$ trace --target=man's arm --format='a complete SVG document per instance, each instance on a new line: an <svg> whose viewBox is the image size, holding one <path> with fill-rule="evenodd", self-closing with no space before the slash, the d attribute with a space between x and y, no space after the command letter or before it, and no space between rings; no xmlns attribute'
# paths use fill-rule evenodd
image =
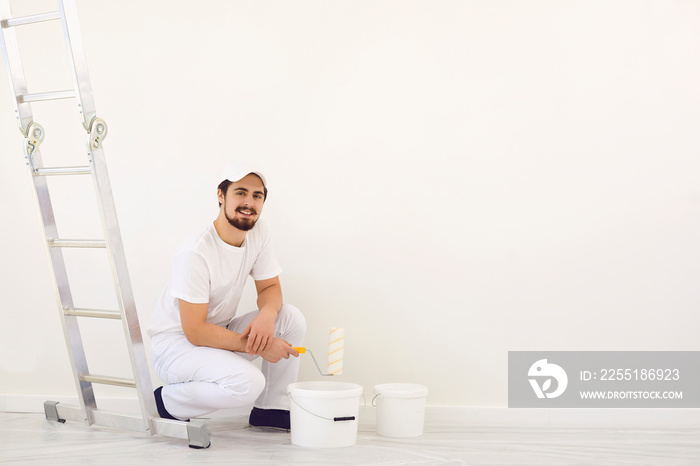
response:
<svg viewBox="0 0 700 466"><path fill-rule="evenodd" d="M242 335L206 321L208 310L208 303L198 304L192 303L179 299L179 307L182 327L186 337L191 344L198 346L205 346L233 351L242 352L246 350L247 339Z"/></svg>
<svg viewBox="0 0 700 466"><path fill-rule="evenodd" d="M278 276L265 280L256 280L255 283L258 296L257 303L259 311L258 315L244 331L242 335L247 338L247 342L245 351L252 355L257 355L264 351L274 338L274 328L275 320L283 302L279 278Z"/></svg>
<svg viewBox="0 0 700 466"><path fill-rule="evenodd" d="M272 285L276 284L280 296L276 297L275 288L263 285L259 290L259 297L258 302L262 309L267 309L264 313L260 313L248 327L240 334L206 321L208 310L208 303L196 304L185 301L179 299L179 304L182 328L189 342L197 346L205 346L237 352L248 352L252 354L247 348L254 326L261 329L267 325L268 315L272 315L271 306L279 298L279 306L272 319L271 324L270 337L266 345L255 353L267 360L274 363L283 358L287 359L290 355L298 358L298 354L287 341L274 337L274 320L281 307L281 292L279 292L279 280L267 284ZM269 287L269 291L262 298L262 303L260 297ZM258 336L264 335L262 331L257 331Z"/></svg>
<svg viewBox="0 0 700 466"><path fill-rule="evenodd" d="M281 308L283 303L279 276L269 279L255 281L256 288L258 296L257 303L260 312L266 311L267 312L274 313L275 318Z"/></svg>

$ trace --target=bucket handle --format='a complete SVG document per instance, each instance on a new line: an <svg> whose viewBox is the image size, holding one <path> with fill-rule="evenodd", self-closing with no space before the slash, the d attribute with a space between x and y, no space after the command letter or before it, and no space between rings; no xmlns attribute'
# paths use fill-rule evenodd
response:
<svg viewBox="0 0 700 466"><path fill-rule="evenodd" d="M371 401L371 405L374 407L377 407L376 403L375 405L375 400L382 394L376 394Z"/></svg>
<svg viewBox="0 0 700 466"><path fill-rule="evenodd" d="M355 416L342 416L331 418L324 417L317 414L313 413L302 406L292 397L291 392L286 393L292 402L293 402L300 408L304 411L312 415L322 419L335 422L350 421L357 419ZM364 394L361 395L365 401ZM366 400L365 403L366 406Z"/></svg>

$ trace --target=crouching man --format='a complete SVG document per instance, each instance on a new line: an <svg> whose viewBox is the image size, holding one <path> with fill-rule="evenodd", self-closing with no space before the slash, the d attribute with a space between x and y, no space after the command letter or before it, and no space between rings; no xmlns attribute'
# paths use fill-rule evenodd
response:
<svg viewBox="0 0 700 466"><path fill-rule="evenodd" d="M298 353L292 346L302 346L306 328L304 317L297 308L283 303L279 275L281 271L272 250L269 231L264 222L258 222L268 192L264 175L240 163L233 163L223 172L217 193L220 209L217 219L188 238L177 250L174 256L170 280L162 294L154 312L149 330L152 342L151 349L156 373L167 384L155 390L155 399L161 418L184 420L204 415L220 409L239 408L254 405L248 422L254 426L289 429L289 402L286 392L287 385L296 381L299 364ZM248 275L255 281L258 310L238 316L237 309ZM263 357L262 368L258 369L251 361Z"/></svg>

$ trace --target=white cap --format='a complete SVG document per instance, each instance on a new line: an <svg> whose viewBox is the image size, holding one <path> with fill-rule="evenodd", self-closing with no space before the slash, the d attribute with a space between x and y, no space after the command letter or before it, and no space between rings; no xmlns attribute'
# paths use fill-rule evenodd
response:
<svg viewBox="0 0 700 466"><path fill-rule="evenodd" d="M224 180L228 180L232 182L237 182L249 174L254 174L260 177L264 186L267 187L267 183L265 178L261 171L254 169L249 163L242 161L235 161L228 164L221 175L220 182Z"/></svg>

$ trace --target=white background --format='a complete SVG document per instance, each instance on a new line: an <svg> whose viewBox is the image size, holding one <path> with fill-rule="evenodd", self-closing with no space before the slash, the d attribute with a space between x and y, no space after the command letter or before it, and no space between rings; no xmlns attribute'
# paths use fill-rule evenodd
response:
<svg viewBox="0 0 700 466"><path fill-rule="evenodd" d="M700 4L693 1L199 1L77 1L98 113L110 126L104 146L143 332L169 273L170 256L182 239L217 215L215 191L221 169L232 158L257 160L269 179L270 195L263 214L273 229L285 300L303 309L308 321L307 346L323 356L329 326L346 328L345 371L340 380L362 384L367 394L379 382L416 382L429 386L431 405L506 406L508 350L697 350L700 213L700 137ZM75 393L28 172L14 118L6 74L0 75L0 313L0 394L71 395ZM44 23L19 30L30 93L70 87L59 24ZM34 105L35 118L48 132L42 151L46 166L84 164L83 137L73 101ZM99 237L89 177L82 180L51 179L60 231L63 237ZM110 278L98 251L66 252L79 307L109 307L113 301ZM128 376L128 365L117 322L87 322L83 334L93 372ZM54 9L51 2L35 2L15 2L16 15ZM300 380L320 379L309 359L302 361ZM255 308L252 285L241 309Z"/></svg>

